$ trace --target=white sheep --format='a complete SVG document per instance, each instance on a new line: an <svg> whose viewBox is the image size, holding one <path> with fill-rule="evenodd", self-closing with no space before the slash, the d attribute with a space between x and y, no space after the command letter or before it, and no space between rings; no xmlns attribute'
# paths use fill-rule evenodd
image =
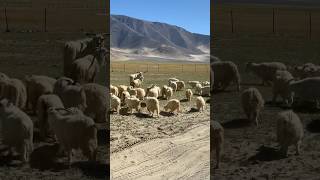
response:
<svg viewBox="0 0 320 180"><path fill-rule="evenodd" d="M203 111L205 106L205 101L203 97L202 96L198 96L196 99L196 106L198 111Z"/></svg>
<svg viewBox="0 0 320 180"><path fill-rule="evenodd" d="M40 136L44 139L50 133L49 130L50 129L49 127L47 110L51 107L58 108L64 108L64 106L61 100L57 95L53 94L50 94L46 95L42 95L38 98L37 107L37 115L39 124Z"/></svg>
<svg viewBox="0 0 320 180"><path fill-rule="evenodd" d="M277 119L277 140L280 146L281 146L280 151L285 157L287 154L288 148L291 144L296 146L296 154L299 155L300 153L300 147L304 133L303 130L303 126L300 119L296 113L295 114L292 110L288 110L279 113Z"/></svg>
<svg viewBox="0 0 320 180"><path fill-rule="evenodd" d="M137 79L139 79L142 83L144 79L143 72L136 72L138 73L130 74L129 77L129 81L130 83Z"/></svg>
<svg viewBox="0 0 320 180"><path fill-rule="evenodd" d="M121 99L122 93L123 91L127 91L128 90L128 86L124 85L119 85L118 87L117 85L118 91L118 97L120 97Z"/></svg>
<svg viewBox="0 0 320 180"><path fill-rule="evenodd" d="M130 97L130 93L127 91L123 91L120 97L121 101L121 103L122 101L124 105L125 103L125 99L129 97Z"/></svg>
<svg viewBox="0 0 320 180"><path fill-rule="evenodd" d="M2 82L2 98L5 98L12 102L13 104L23 110L25 109L27 101L27 92L26 88L24 84L21 80L12 78L7 79L7 80Z"/></svg>
<svg viewBox="0 0 320 180"><path fill-rule="evenodd" d="M241 102L243 110L246 115L251 122L255 122L256 126L260 125L259 124L259 117L260 113L264 106L264 100L262 96L259 91L255 88L249 88L245 90L244 90L241 95Z"/></svg>
<svg viewBox="0 0 320 180"><path fill-rule="evenodd" d="M204 86L210 86L210 82L209 81L205 81L201 83L203 87Z"/></svg>
<svg viewBox="0 0 320 180"><path fill-rule="evenodd" d="M137 99L138 98L141 100L143 100L146 95L146 93L144 89L140 88L136 88L137 95Z"/></svg>
<svg viewBox="0 0 320 180"><path fill-rule="evenodd" d="M162 97L167 99L167 100L171 98L173 94L173 89L172 88L165 85L164 85L162 89Z"/></svg>
<svg viewBox="0 0 320 180"><path fill-rule="evenodd" d="M110 85L110 92L116 96L118 96L119 92L117 87L112 85Z"/></svg>
<svg viewBox="0 0 320 180"><path fill-rule="evenodd" d="M179 81L175 82L177 83L177 89L175 90L179 91L183 89L184 87L185 89L185 85L184 81Z"/></svg>
<svg viewBox="0 0 320 180"><path fill-rule="evenodd" d="M107 116L109 104L108 106L108 91L109 91L107 87L94 83L89 83L82 86L84 90L86 95L86 99L87 107L84 112L86 115L91 117L98 123L102 123L107 121Z"/></svg>
<svg viewBox="0 0 320 180"><path fill-rule="evenodd" d="M63 89L64 88L69 85L73 85L74 83L74 81L70 78L65 77L62 77L58 78L54 85L53 92L53 93L58 95L59 96L60 96Z"/></svg>
<svg viewBox="0 0 320 180"><path fill-rule="evenodd" d="M147 88L147 92L146 92L148 97L153 97L157 98L161 95L162 91L161 93L161 88L156 85L152 85Z"/></svg>
<svg viewBox="0 0 320 180"><path fill-rule="evenodd" d="M202 95L202 86L199 82L197 85L196 83L195 90L195 94L200 95Z"/></svg>
<svg viewBox="0 0 320 180"><path fill-rule="evenodd" d="M164 110L167 112L169 109L171 114L172 113L175 111L180 112L181 112L181 110L180 101L176 99L171 99L171 101L170 99L164 107Z"/></svg>
<svg viewBox="0 0 320 180"><path fill-rule="evenodd" d="M77 59L93 53L98 47L102 47L104 39L103 35L96 34L91 38L80 39L80 40L66 42L64 46L63 53L64 67L63 71L65 76L67 77L71 77L72 63Z"/></svg>
<svg viewBox="0 0 320 180"><path fill-rule="evenodd" d="M160 109L159 100L155 97L147 97L145 98L146 106L146 107L151 116L153 117L154 113L155 111L157 115L157 117L159 117Z"/></svg>
<svg viewBox="0 0 320 180"><path fill-rule="evenodd" d="M178 87L177 84L177 82L175 81L169 81L169 85L168 83L169 87L171 87L172 88L174 92L176 92Z"/></svg>
<svg viewBox="0 0 320 180"><path fill-rule="evenodd" d="M142 81L140 79L137 79L133 80L131 83L130 81L130 85L134 87L134 88L138 88L142 87Z"/></svg>
<svg viewBox="0 0 320 180"><path fill-rule="evenodd" d="M220 160L221 154L223 150L224 136L224 128L216 121L211 121L210 126L211 126L210 131L211 137L213 137L211 141L210 149L212 150L216 150L216 160L217 162L215 168L219 168L220 166Z"/></svg>
<svg viewBox="0 0 320 180"><path fill-rule="evenodd" d="M176 82L180 80L176 78L169 78L168 81L168 83L172 82Z"/></svg>
<svg viewBox="0 0 320 180"><path fill-rule="evenodd" d="M193 94L192 90L191 89L187 89L185 93L186 97L188 101L191 101Z"/></svg>
<svg viewBox="0 0 320 180"><path fill-rule="evenodd" d="M29 155L33 149L33 123L29 116L11 103L6 99L2 99L0 102L0 118L2 138L2 143L10 147L11 151L13 147L21 155L21 159L23 162L27 162L29 158Z"/></svg>
<svg viewBox="0 0 320 180"><path fill-rule="evenodd" d="M133 86L129 86L128 89L128 93L129 91L130 96L137 96L137 89L132 87Z"/></svg>
<svg viewBox="0 0 320 180"><path fill-rule="evenodd" d="M68 163L70 167L72 160L72 149L81 149L82 153L92 161L96 161L97 147L97 128L94 122L90 117L86 116L81 113L76 113L72 112L68 113L64 112L59 112L63 110L60 110L53 108L48 108L48 118L49 124L57 138L57 139L61 146L63 150L67 151L68 157Z"/></svg>
<svg viewBox="0 0 320 180"><path fill-rule="evenodd" d="M277 70L287 70L287 68L283 63L277 62L272 62L258 63L248 62L246 65L246 71L251 72L252 72L260 78L262 79L262 85L264 85L272 82L274 79L275 74Z"/></svg>
<svg viewBox="0 0 320 180"><path fill-rule="evenodd" d="M110 94L110 102L111 100L110 104L111 108L110 107L111 111L115 111L114 110L118 113L116 114L119 114L120 106L121 106L121 102L120 98L115 95L111 93Z"/></svg>
<svg viewBox="0 0 320 180"><path fill-rule="evenodd" d="M287 106L289 104L290 96L289 86L290 82L294 80L294 79L290 72L286 71L278 70L276 72L275 78L273 81L273 87L272 85L273 92L273 96L272 100L274 104L275 103L278 96L279 94Z"/></svg>
<svg viewBox="0 0 320 180"><path fill-rule="evenodd" d="M105 60L108 53L108 50L105 48L97 48L94 52L93 54L89 54L83 57L77 59L72 63L72 67L71 78L80 83L81 84L89 83L93 83L96 81L96 77L100 70L101 65L105 65Z"/></svg>
<svg viewBox="0 0 320 180"><path fill-rule="evenodd" d="M128 112L129 110L132 115L132 110L134 109L138 112L140 112L140 100L138 98L134 97L128 97L124 100L126 101L126 105L128 108Z"/></svg>
<svg viewBox="0 0 320 180"><path fill-rule="evenodd" d="M187 84L189 84L191 88L195 88L197 84L200 84L200 81L188 81Z"/></svg>
<svg viewBox="0 0 320 180"><path fill-rule="evenodd" d="M65 107L65 108L76 107L83 111L87 108L87 102L86 93L84 89L81 85L77 84L73 85L69 85L63 86L60 93L58 95L62 101Z"/></svg>
<svg viewBox="0 0 320 180"><path fill-rule="evenodd" d="M218 61L211 64L211 67L214 72L214 79L213 90L225 90L229 85L232 82L236 83L238 93L240 90L240 75L238 70L237 65L230 61Z"/></svg>
<svg viewBox="0 0 320 180"><path fill-rule="evenodd" d="M34 75L27 75L29 76L25 76L24 81L26 87L27 93L27 106L31 107L31 111L32 109L35 114L37 101L40 96L44 94L49 94L53 93L53 89L56 82L56 79L51 78L46 76Z"/></svg>
<svg viewBox="0 0 320 180"><path fill-rule="evenodd" d="M295 81L291 81L289 84L289 90L291 93L291 99L290 97L291 102L289 104L291 105L293 102L293 98L295 97L299 97L301 100L306 101L314 101L317 103L317 107L320 107L320 103L319 105L320 99L320 77L312 77L310 78L306 78L301 80Z"/></svg>

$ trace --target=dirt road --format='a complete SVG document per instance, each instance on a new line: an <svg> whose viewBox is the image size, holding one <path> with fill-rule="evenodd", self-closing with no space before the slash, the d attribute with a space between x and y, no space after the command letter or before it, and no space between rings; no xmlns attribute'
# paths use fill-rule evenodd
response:
<svg viewBox="0 0 320 180"><path fill-rule="evenodd" d="M111 155L111 174L113 180L132 179L182 179L186 180L191 179L209 179L210 174L210 151L210 133L209 122L203 122L189 128L187 132L183 134L178 134L169 138L158 139L142 143Z"/></svg>

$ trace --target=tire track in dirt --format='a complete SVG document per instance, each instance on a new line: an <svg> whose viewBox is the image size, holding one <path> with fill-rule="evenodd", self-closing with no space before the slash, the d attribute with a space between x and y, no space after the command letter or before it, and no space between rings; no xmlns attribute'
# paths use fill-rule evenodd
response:
<svg viewBox="0 0 320 180"><path fill-rule="evenodd" d="M133 146L120 152L114 153L111 156L111 175L113 180L132 179L182 179L186 180L191 179L209 179L210 173L210 131L209 122L204 122L188 129L187 133L176 135L173 137L153 140Z"/></svg>

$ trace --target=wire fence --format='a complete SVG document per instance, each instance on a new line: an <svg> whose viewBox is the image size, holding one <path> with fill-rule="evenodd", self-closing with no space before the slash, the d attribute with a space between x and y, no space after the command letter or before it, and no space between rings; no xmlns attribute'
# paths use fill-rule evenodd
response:
<svg viewBox="0 0 320 180"><path fill-rule="evenodd" d="M294 34L301 35L305 36L309 38L314 37L320 37L320 13L319 9L291 7L283 7L275 8L267 6L253 6L255 7L247 6L228 6L224 5L218 6L218 5L214 8L213 21L213 30L214 34L223 33L241 33L245 32L254 33L258 32L280 34Z"/></svg>
<svg viewBox="0 0 320 180"><path fill-rule="evenodd" d="M19 32L23 31L40 32L69 32L90 31L107 32L109 28L107 23L109 17L107 13L105 8L69 8L29 7L1 7L0 12L0 31L12 32L10 31Z"/></svg>
<svg viewBox="0 0 320 180"><path fill-rule="evenodd" d="M118 63L112 62L111 65L111 72L186 72L205 73L209 73L210 71L210 65L208 64L154 64L156 63L149 64L145 63L147 64L125 63Z"/></svg>

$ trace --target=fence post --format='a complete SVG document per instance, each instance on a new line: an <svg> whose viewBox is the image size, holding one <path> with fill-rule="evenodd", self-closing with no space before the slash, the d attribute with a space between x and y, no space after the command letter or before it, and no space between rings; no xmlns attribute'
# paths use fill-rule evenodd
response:
<svg viewBox="0 0 320 180"><path fill-rule="evenodd" d="M9 28L7 14L7 10L5 6L4 11L5 17L6 27L6 31L4 32L10 32Z"/></svg>
<svg viewBox="0 0 320 180"><path fill-rule="evenodd" d="M312 20L311 13L309 10L309 39L311 39L312 33Z"/></svg>
<svg viewBox="0 0 320 180"><path fill-rule="evenodd" d="M275 8L273 8L273 33L275 33Z"/></svg>
<svg viewBox="0 0 320 180"><path fill-rule="evenodd" d="M44 8L44 32L47 32L47 8Z"/></svg>
<svg viewBox="0 0 320 180"><path fill-rule="evenodd" d="M231 8L230 12L231 24L231 32L234 33L234 20L233 15L233 11Z"/></svg>

